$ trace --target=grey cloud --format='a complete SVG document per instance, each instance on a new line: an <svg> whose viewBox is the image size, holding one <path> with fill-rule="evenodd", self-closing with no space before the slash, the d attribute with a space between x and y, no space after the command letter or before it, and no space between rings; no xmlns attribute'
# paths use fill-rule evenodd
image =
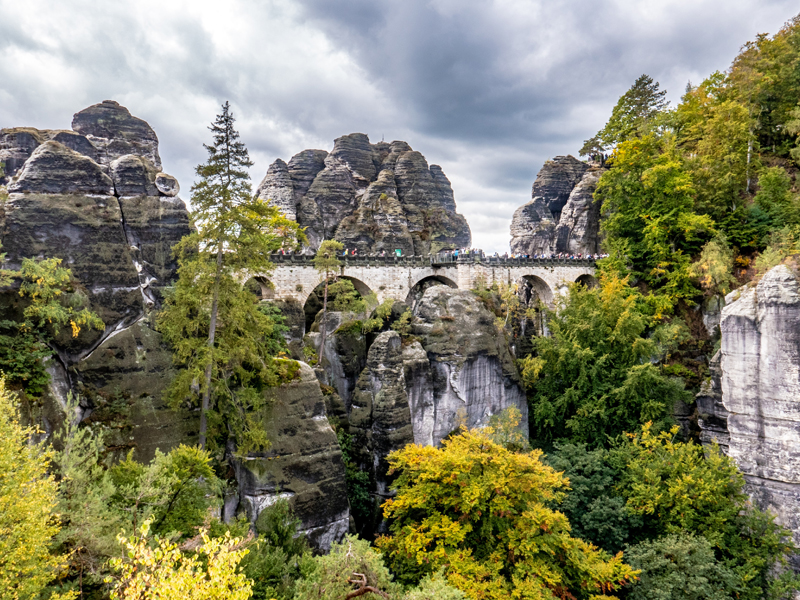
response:
<svg viewBox="0 0 800 600"><path fill-rule="evenodd" d="M601 127L616 100L643 71L660 81L676 102L688 78L697 81L716 69L726 69L740 45L760 31L774 33L798 8L789 0L671 1L484 2L480 0L274 0L268 3L236 0L221 5L207 0L147 0L98 3L90 0L66 0L61 2L0 0L0 126L69 127L72 112L107 98L116 99L157 129L165 168L180 178L187 198L194 166L206 158L201 143L208 140L207 126L225 99L232 102L243 138L256 161L252 178L258 182L270 162L310 147L330 149L334 137L359 130L374 139L404 139L434 163L441 164L453 182L459 207L470 220L477 244L502 252L508 244L508 224L514 209L529 198L531 183L543 161L557 154L576 153L582 141Z"/></svg>

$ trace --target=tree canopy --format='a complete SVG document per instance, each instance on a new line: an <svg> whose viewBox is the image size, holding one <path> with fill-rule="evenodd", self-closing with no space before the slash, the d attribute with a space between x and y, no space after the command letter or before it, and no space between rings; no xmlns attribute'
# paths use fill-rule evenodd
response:
<svg viewBox="0 0 800 600"><path fill-rule="evenodd" d="M391 472L398 474L394 484L398 494L384 503L384 515L389 521L390 535L379 539L378 544L401 583L413 583L441 568L448 582L474 599L574 597L583 598L612 593L634 577L635 572L623 562L621 554L613 557L584 541L571 536L569 523L564 515L549 508L548 504L563 497L567 483L563 476L541 462L541 450L515 453L491 440L492 430L464 431L443 441L441 449L412 444L390 455Z"/></svg>

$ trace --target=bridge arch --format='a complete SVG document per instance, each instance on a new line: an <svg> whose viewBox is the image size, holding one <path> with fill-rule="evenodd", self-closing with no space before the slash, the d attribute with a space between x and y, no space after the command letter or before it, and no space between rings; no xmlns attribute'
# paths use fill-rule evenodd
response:
<svg viewBox="0 0 800 600"><path fill-rule="evenodd" d="M320 281L313 289L309 290L302 304L306 322L306 331L310 331L316 317L323 305L324 281ZM364 298L373 292L365 282L358 278L352 276L338 275L337 279L350 281L357 292ZM333 298L329 294L328 301L328 306L330 311ZM334 281L329 281L330 286Z"/></svg>
<svg viewBox="0 0 800 600"><path fill-rule="evenodd" d="M406 296L405 301L412 309L416 309L416 306L427 288L439 285L444 285L453 288L458 288L458 284L450 278L440 274L433 274L424 276L418 279L413 285Z"/></svg>
<svg viewBox="0 0 800 600"><path fill-rule="evenodd" d="M250 278L245 282L244 287L250 291L261 300L270 300L275 298L275 288L272 282L268 278L261 276L255 276Z"/></svg>
<svg viewBox="0 0 800 600"><path fill-rule="evenodd" d="M540 301L545 305L551 308L554 306L554 292L550 286L545 280L538 276L533 274L524 274L518 282L521 299L527 305L532 306Z"/></svg>
<svg viewBox="0 0 800 600"><path fill-rule="evenodd" d="M585 285L588 288L595 288L599 286L597 278L590 274L583 274L575 279L575 282Z"/></svg>

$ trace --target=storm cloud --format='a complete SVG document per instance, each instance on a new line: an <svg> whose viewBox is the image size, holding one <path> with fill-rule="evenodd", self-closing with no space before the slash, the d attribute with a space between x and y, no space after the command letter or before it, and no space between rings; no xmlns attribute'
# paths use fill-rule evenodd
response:
<svg viewBox="0 0 800 600"><path fill-rule="evenodd" d="M531 182L544 161L554 155L573 153L604 124L615 101L642 72L657 79L675 104L689 81L697 83L714 71L726 69L742 44L761 32L775 33L798 9L791 0L645 1L400 0L190 1L0 1L0 127L27 125L42 128L69 128L73 112L104 99L115 99L152 125L159 135L164 169L180 178L187 199L194 166L206 158L201 144L209 140L206 127L226 99L231 101L243 138L256 162L251 174L257 183L275 157L287 158L305 148L331 149L333 138L356 131L368 134L373 141L403 139L443 168L453 184L459 209L469 219L475 245L490 251L506 251L511 213L529 199Z"/></svg>

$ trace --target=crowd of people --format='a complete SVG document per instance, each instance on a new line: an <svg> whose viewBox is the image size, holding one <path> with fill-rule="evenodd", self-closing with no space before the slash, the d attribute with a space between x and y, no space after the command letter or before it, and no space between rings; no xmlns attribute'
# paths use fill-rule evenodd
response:
<svg viewBox="0 0 800 600"><path fill-rule="evenodd" d="M516 253L505 253L501 255L497 252L490 258L501 259L539 259L562 260L579 260L584 259L597 260L608 257L608 254L576 253L561 252L557 253L528 254ZM461 249L448 250L437 253L440 258L448 258L452 260L457 260L461 257L475 257L486 258L486 254L482 250L473 248L459 248ZM386 250L381 250L379 254L367 255L359 254L357 248L349 249L345 248L342 252L342 256L346 257L369 256L376 256L380 257L393 256L402 256L402 251L396 250L387 254ZM285 255L292 254L291 250L284 250L282 247L277 253L281 255Z"/></svg>

